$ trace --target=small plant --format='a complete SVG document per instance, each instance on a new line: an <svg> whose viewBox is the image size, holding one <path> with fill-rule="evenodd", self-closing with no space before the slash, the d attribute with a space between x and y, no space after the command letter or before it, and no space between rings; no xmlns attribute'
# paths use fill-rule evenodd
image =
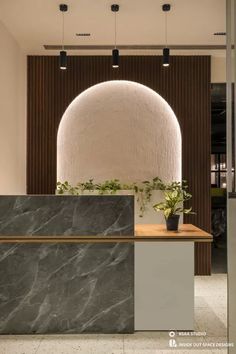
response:
<svg viewBox="0 0 236 354"><path fill-rule="evenodd" d="M77 189L81 191L85 191L86 190L91 191L95 190L95 186L96 187L93 182L93 179L89 179L89 181L85 182L78 183L77 185Z"/></svg>
<svg viewBox="0 0 236 354"><path fill-rule="evenodd" d="M103 183L96 184L96 188L99 192L99 194L105 194L107 193L112 194L116 194L117 191L122 189L122 186L119 180L117 179L113 179L115 180L107 180Z"/></svg>
<svg viewBox="0 0 236 354"><path fill-rule="evenodd" d="M138 216L142 217L145 212L147 208L147 205L150 203L152 195L153 190L158 190L162 189L163 185L163 183L159 177L155 177L152 181L143 181L140 186L135 185L135 189L134 189L137 196L137 202L139 203L140 209L140 215Z"/></svg>
<svg viewBox="0 0 236 354"><path fill-rule="evenodd" d="M178 229L179 216L181 213L188 214L196 214L192 210L192 206L188 209L184 208L183 203L191 199L192 195L187 192L188 187L186 181L184 180L181 185L181 182L174 182L167 184L162 183L162 187L161 187L164 192L164 201L156 204L153 206L154 210L159 211L163 211L164 216L167 222L167 230L174 230ZM168 220L170 225L168 228Z"/></svg>
<svg viewBox="0 0 236 354"><path fill-rule="evenodd" d="M192 207L188 209L185 208L181 205L185 202L191 199L192 195L186 191L188 187L185 180L184 182L183 180L182 184L179 182L173 182L170 184L163 185L163 188L165 201L156 204L152 207L157 211L163 211L166 219L172 215L177 215L182 213L187 214L194 214L194 212L192 212Z"/></svg>
<svg viewBox="0 0 236 354"><path fill-rule="evenodd" d="M72 186L66 181L62 183L60 182L57 183L57 193L61 194L80 195L84 193L84 191L98 191L99 195L110 194L116 194L120 190L131 190L135 193L139 207L139 216L142 217L147 209L147 205L151 202L152 194L154 190L163 190L175 188L178 186L178 182L173 182L169 185L165 185L159 177L155 177L150 181L147 180L140 183L134 182L130 184L126 184L122 183L117 179L107 180L103 182L99 183L94 183L94 179L90 179L85 182L79 182L76 186Z"/></svg>
<svg viewBox="0 0 236 354"><path fill-rule="evenodd" d="M68 181L66 181L62 183L61 182L57 182L57 193L61 195L62 194L78 195L79 193L78 187L76 186L74 187L69 184Z"/></svg>

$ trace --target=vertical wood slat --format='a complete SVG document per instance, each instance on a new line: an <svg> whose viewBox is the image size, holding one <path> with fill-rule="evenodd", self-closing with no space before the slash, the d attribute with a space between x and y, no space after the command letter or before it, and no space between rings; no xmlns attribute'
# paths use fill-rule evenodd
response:
<svg viewBox="0 0 236 354"><path fill-rule="evenodd" d="M58 68L58 56L28 56L28 98L27 151L27 194L54 194L56 182L56 140L58 127L62 116L69 103L80 93L89 87L103 81L121 79L139 82L153 89L166 99L174 111L179 121L182 133L182 144L183 178L187 180L193 197L191 203L197 215L185 217L185 222L192 223L209 232L211 228L210 167L210 141L211 137L210 130L210 56L171 56L170 68L162 68L162 56L121 56L120 68L115 70L111 68L111 58L107 56L70 56L68 62L68 70L63 71ZM210 274L211 254L211 245L198 243L195 247L195 274Z"/></svg>

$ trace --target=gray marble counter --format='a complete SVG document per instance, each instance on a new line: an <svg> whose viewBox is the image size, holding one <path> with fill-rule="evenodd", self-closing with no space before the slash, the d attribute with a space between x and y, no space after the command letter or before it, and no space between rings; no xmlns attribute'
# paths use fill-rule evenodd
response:
<svg viewBox="0 0 236 354"><path fill-rule="evenodd" d="M27 243L27 237L25 243L0 243L0 334L62 333L132 333L134 329L134 247L133 243L60 243ZM0 196L0 235L39 235L43 236L64 235L92 235L96 236L109 235L130 236L134 235L134 201L132 196Z"/></svg>
<svg viewBox="0 0 236 354"><path fill-rule="evenodd" d="M0 234L5 236L14 235L20 236L31 235L49 236L58 235L79 235L83 236L90 235L124 235L134 235L134 196L56 196L0 196Z"/></svg>
<svg viewBox="0 0 236 354"><path fill-rule="evenodd" d="M0 334L61 333L133 333L134 324L134 246L130 244L111 243L113 244L18 244L9 245L5 244L0 246Z"/></svg>

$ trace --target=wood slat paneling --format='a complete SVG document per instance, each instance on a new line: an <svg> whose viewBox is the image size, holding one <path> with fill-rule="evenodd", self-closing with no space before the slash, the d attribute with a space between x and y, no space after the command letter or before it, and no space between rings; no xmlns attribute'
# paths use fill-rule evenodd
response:
<svg viewBox="0 0 236 354"><path fill-rule="evenodd" d="M70 56L68 62L68 70L62 72L58 66L58 57L52 56L28 56L28 114L27 137L27 194L54 194L56 182L56 139L59 122L66 108L77 95L89 87L100 82L117 79L132 80L143 84L153 89L166 99L174 111L180 123L182 134L183 160L183 178L187 180L193 196L191 203L197 215L185 217L185 222L194 224L210 233L211 226L210 179L210 56L171 56L171 64L169 68L162 68L162 56L121 56L120 68L115 70L111 68L111 58L107 56ZM195 268L196 274L210 274L211 254L211 245L198 243L195 247Z"/></svg>

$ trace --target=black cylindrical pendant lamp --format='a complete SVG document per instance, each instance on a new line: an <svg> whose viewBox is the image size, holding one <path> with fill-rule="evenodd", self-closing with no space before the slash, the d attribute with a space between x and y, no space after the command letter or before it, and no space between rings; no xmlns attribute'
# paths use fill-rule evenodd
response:
<svg viewBox="0 0 236 354"><path fill-rule="evenodd" d="M115 49L112 50L112 67L114 68L118 68L119 66L119 50L115 48Z"/></svg>
<svg viewBox="0 0 236 354"><path fill-rule="evenodd" d="M67 69L67 53L64 49L64 13L68 11L68 5L66 4L60 4L59 7L60 12L61 10L62 16L62 50L60 51L59 62L60 69L63 70Z"/></svg>
<svg viewBox="0 0 236 354"><path fill-rule="evenodd" d="M163 66L168 67L169 65L169 48L164 48L163 51Z"/></svg>
<svg viewBox="0 0 236 354"><path fill-rule="evenodd" d="M118 50L116 45L117 43L117 34L116 19L116 15L119 10L119 5L117 4L112 4L111 7L111 11L114 13L115 17L115 26L114 31L115 29L114 36L115 42L114 49L112 51L112 67L115 68L119 68L119 50Z"/></svg>
<svg viewBox="0 0 236 354"><path fill-rule="evenodd" d="M170 51L168 47L167 40L167 14L170 10L171 9L171 5L169 4L163 4L162 7L162 9L165 14L165 47L163 49L163 66L165 67L169 67L170 63Z"/></svg>
<svg viewBox="0 0 236 354"><path fill-rule="evenodd" d="M60 51L60 69L64 70L67 69L67 55L66 51Z"/></svg>

